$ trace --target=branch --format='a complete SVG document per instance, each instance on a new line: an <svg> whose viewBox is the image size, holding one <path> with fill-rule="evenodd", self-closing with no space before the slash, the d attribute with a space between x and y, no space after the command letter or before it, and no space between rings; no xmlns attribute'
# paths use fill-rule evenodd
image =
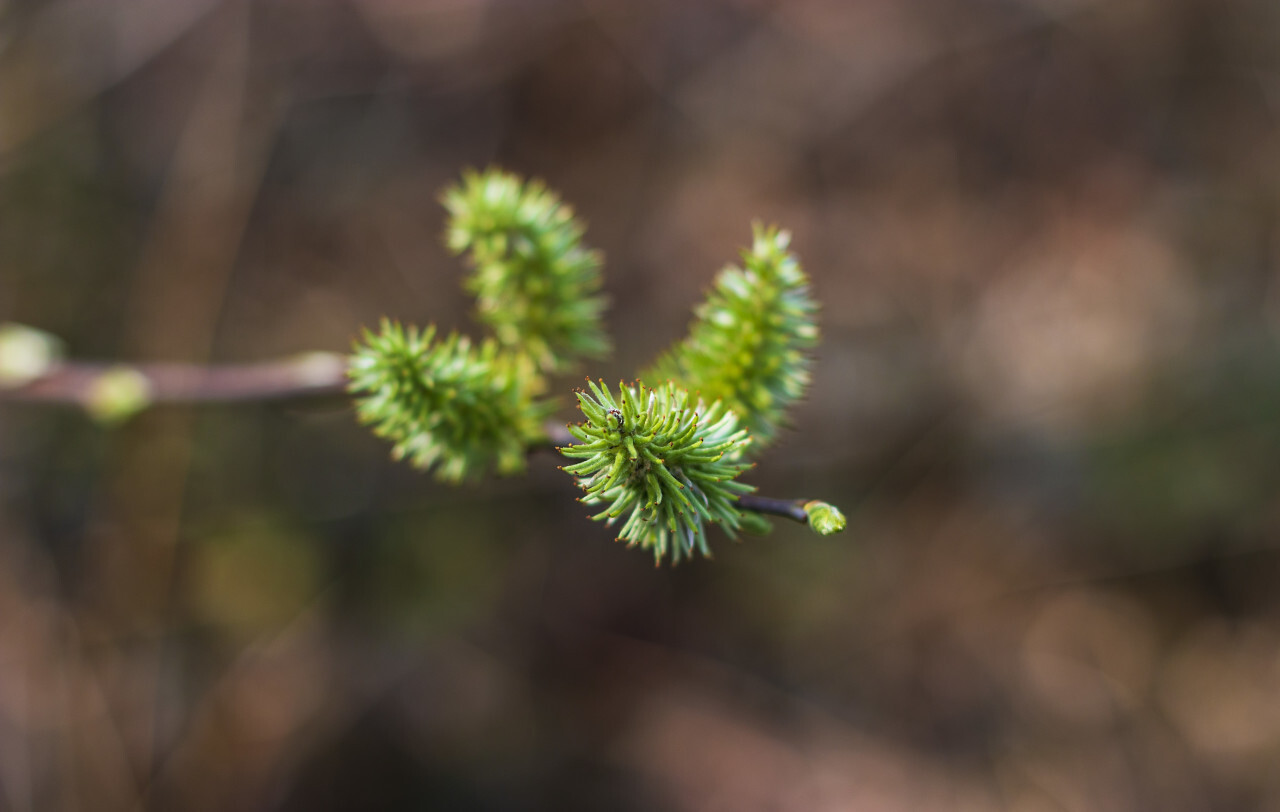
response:
<svg viewBox="0 0 1280 812"><path fill-rule="evenodd" d="M809 500L803 499L785 500L748 494L739 497L737 501L738 507L743 510L768 515L783 517L804 524L808 524L809 518L804 506Z"/></svg>
<svg viewBox="0 0 1280 812"><path fill-rule="evenodd" d="M737 498L737 507L744 511L787 518L807 525L816 532L822 535L828 535L842 531L846 525L846 519L839 509L823 501L802 499L786 500L745 494Z"/></svg>
<svg viewBox="0 0 1280 812"><path fill-rule="evenodd" d="M211 366L177 363L145 363L141 364L61 362L44 374L16 386L0 385L0 401L75 405L91 410L102 383L121 376L138 376L150 396L139 408L159 404L249 402L259 400L279 400L315 396L346 394L348 384L346 356L315 351L292 358L247 364ZM549 419L541 426L548 440L530 447L530 452L554 451L575 441L564 422Z"/></svg>
<svg viewBox="0 0 1280 812"><path fill-rule="evenodd" d="M50 347L39 347L45 338L24 332L18 334L22 352L15 354L13 342L8 345L8 355L0 358L0 373L9 373L11 377L0 374L0 401L78 405L102 421L117 422L156 404L249 402L340 394L348 390L348 357L336 353L314 352L279 360L247 364L205 366L177 363L112 364L56 361ZM846 518L834 507L821 501L801 499L788 500L743 494L731 502L740 511L785 518L805 524L823 535L843 530ZM547 421L541 427L547 439L528 447L529 453L570 446L575 438L561 422ZM43 373L15 378L25 368ZM3 339L14 342L13 330Z"/></svg>
<svg viewBox="0 0 1280 812"><path fill-rule="evenodd" d="M120 419L149 406L164 403L218 403L284 399L346 392L346 357L339 354L316 352L285 359L258 363L206 366L178 363L110 364L74 362L56 363L45 373L8 388L0 386L0 401L77 404L104 419Z"/></svg>

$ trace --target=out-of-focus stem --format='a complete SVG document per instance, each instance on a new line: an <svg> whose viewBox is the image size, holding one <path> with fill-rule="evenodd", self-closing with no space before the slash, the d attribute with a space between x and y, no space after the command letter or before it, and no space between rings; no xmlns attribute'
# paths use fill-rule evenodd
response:
<svg viewBox="0 0 1280 812"><path fill-rule="evenodd" d="M316 352L280 360L247 364L205 366L177 363L109 364L95 363L59 363L45 374L14 387L0 389L0 401L77 404L91 409L105 382L130 376L146 391L143 406L164 403L205 403L271 400L339 393L346 389L346 357L338 354Z"/></svg>

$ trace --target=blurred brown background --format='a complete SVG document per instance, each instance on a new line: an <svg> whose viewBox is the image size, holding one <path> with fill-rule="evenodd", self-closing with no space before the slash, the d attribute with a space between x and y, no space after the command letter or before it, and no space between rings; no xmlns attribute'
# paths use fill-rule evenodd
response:
<svg viewBox="0 0 1280 812"><path fill-rule="evenodd" d="M557 186L589 223L588 240L605 251L616 357L587 371L611 380L631 375L680 334L713 273L748 241L753 218L789 226L823 305L824 344L796 426L751 476L765 495L823 497L847 508L849 531L824 539L788 523L766 538L715 542L716 560L660 569L585 518L551 455L533 457L530 476L452 490L396 463L340 401L156 410L108 432L69 408L0 405L0 808L8 810L1133 810L1280 810L1280 265L1280 6L1263 0L847 0L488 0L0 0L0 317L58 333L77 358L235 362L347 347L382 315L471 330L458 264L441 249L438 191L465 167L498 164Z"/></svg>

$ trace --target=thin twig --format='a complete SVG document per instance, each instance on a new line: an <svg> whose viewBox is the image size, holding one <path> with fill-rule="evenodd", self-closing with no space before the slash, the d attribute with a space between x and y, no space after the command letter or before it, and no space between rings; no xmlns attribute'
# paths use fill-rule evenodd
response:
<svg viewBox="0 0 1280 812"><path fill-rule="evenodd" d="M60 364L45 375L13 388L0 388L0 401L78 404L82 406L90 404L99 383L114 375L135 373L145 380L148 404L238 402L280 399L342 393L347 385L345 356L331 353L309 353L292 358L258 363L208 366L177 363L110 364L77 362Z"/></svg>
<svg viewBox="0 0 1280 812"><path fill-rule="evenodd" d="M808 524L809 518L804 506L808 500L803 499L786 500L747 494L738 498L737 503L742 510L787 518L800 523Z"/></svg>

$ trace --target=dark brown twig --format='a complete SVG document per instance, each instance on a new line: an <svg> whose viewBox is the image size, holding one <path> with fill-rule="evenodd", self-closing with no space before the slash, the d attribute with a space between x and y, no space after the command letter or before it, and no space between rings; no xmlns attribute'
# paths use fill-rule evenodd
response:
<svg viewBox="0 0 1280 812"><path fill-rule="evenodd" d="M804 524L808 524L809 518L804 506L808 500L804 499L786 500L748 494L738 498L737 503L742 510L763 514L783 517Z"/></svg>

